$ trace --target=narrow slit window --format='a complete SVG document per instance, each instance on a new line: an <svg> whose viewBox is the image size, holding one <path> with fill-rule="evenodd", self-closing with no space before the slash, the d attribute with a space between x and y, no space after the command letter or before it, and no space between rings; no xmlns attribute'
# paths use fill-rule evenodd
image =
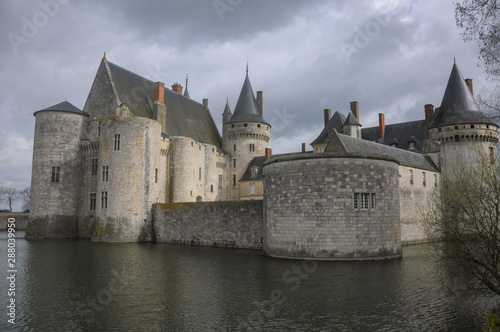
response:
<svg viewBox="0 0 500 332"><path fill-rule="evenodd" d="M375 210L376 208L376 195L375 193L371 193L371 210Z"/></svg>

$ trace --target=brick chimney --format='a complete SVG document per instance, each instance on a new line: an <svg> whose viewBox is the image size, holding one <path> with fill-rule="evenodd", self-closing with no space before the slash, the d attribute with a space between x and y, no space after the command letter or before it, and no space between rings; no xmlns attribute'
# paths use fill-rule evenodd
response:
<svg viewBox="0 0 500 332"><path fill-rule="evenodd" d="M382 138L384 137L385 131L385 115L383 113L379 113L379 137Z"/></svg>
<svg viewBox="0 0 500 332"><path fill-rule="evenodd" d="M327 123L330 121L331 117L331 109L324 109L324 124L326 128Z"/></svg>
<svg viewBox="0 0 500 332"><path fill-rule="evenodd" d="M257 104L261 117L263 117L263 91L257 91L257 96L256 100Z"/></svg>
<svg viewBox="0 0 500 332"><path fill-rule="evenodd" d="M163 103L164 103L164 83L160 82L155 82L154 101L159 101Z"/></svg>
<svg viewBox="0 0 500 332"><path fill-rule="evenodd" d="M350 109L351 111L355 116L359 123L360 120L359 109L359 103L357 101L353 101L351 102L350 103Z"/></svg>
<svg viewBox="0 0 500 332"><path fill-rule="evenodd" d="M265 161L268 161L269 160L271 155L272 155L272 149L270 148L265 148Z"/></svg>
<svg viewBox="0 0 500 332"><path fill-rule="evenodd" d="M182 94L182 89L183 89L182 85L176 82L172 86L172 91L173 91L179 94Z"/></svg>
<svg viewBox="0 0 500 332"><path fill-rule="evenodd" d="M302 153L305 153L306 151L306 144L304 143L300 144L302 145Z"/></svg>
<svg viewBox="0 0 500 332"><path fill-rule="evenodd" d="M472 95L473 93L473 86L472 79L468 78L466 79L465 80L465 81L467 84L471 92Z"/></svg>
<svg viewBox="0 0 500 332"><path fill-rule="evenodd" d="M434 106L431 104L427 104L424 106L425 110L425 116L426 126L428 129L433 120L434 112Z"/></svg>

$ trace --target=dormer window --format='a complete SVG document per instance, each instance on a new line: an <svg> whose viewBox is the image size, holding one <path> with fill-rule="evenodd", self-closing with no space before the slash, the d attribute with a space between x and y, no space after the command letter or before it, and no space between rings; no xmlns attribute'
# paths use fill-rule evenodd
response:
<svg viewBox="0 0 500 332"><path fill-rule="evenodd" d="M408 144L409 150L413 150L416 149L416 142L409 142Z"/></svg>
<svg viewBox="0 0 500 332"><path fill-rule="evenodd" d="M256 166L252 166L251 169L251 177L256 177L258 173L258 167Z"/></svg>

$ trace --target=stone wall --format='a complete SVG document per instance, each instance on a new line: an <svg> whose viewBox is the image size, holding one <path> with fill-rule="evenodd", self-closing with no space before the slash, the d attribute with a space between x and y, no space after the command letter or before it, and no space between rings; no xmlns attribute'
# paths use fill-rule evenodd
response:
<svg viewBox="0 0 500 332"><path fill-rule="evenodd" d="M25 230L27 226L27 224L29 220L29 213L0 213L0 230L6 230L7 228L8 219L10 218L14 218L15 220L16 230Z"/></svg>
<svg viewBox="0 0 500 332"><path fill-rule="evenodd" d="M401 246L399 189L398 182L399 174L397 161L388 157L347 154L318 154L301 154L273 159L264 164L264 210L265 208L263 252L269 256L302 259L349 260L380 259L400 257L402 253ZM366 209L361 205L360 194L370 194ZM358 193L358 207L353 201ZM371 194L375 194L373 202Z"/></svg>
<svg viewBox="0 0 500 332"><path fill-rule="evenodd" d="M262 244L263 224L263 201L228 201L224 202L180 203L154 204L153 209L154 231L157 242L196 245L241 248L260 249Z"/></svg>
<svg viewBox="0 0 500 332"><path fill-rule="evenodd" d="M426 208L427 203L435 188L435 176L438 184L440 180L440 173L404 166L400 166L399 170L400 174L399 181L400 201L401 217L401 240L402 244L406 244L424 242L425 240L424 228L421 222L421 211ZM413 174L413 184L410 180L410 170ZM425 186L423 182L423 173L425 173Z"/></svg>

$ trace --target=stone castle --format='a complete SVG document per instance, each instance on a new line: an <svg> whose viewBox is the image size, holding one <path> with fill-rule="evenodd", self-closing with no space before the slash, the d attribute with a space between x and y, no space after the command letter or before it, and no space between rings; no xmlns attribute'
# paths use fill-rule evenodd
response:
<svg viewBox="0 0 500 332"><path fill-rule="evenodd" d="M185 243L262 249L265 254L276 257L336 260L393 258L401 256L401 244L422 241L424 236L417 213L442 178L446 175L457 155L466 155L478 150L494 155L498 136L498 126L481 113L472 93L472 79L465 80L454 63L440 108L425 104L422 120L386 125L384 115L379 113L379 127L361 128L359 102L351 102L348 114L323 110L324 128L312 143L313 151L307 152L303 143L301 152L274 156L267 146L272 127L264 118L262 90L255 96L247 73L233 113L227 101L222 114L222 137L218 131L206 99L199 103L191 99L187 88L175 83L170 91L162 82L154 82L110 62L104 57L101 62L83 111L66 101L36 112L32 175L30 220L26 234L26 238L86 238L98 241L123 242L160 242Z"/></svg>

